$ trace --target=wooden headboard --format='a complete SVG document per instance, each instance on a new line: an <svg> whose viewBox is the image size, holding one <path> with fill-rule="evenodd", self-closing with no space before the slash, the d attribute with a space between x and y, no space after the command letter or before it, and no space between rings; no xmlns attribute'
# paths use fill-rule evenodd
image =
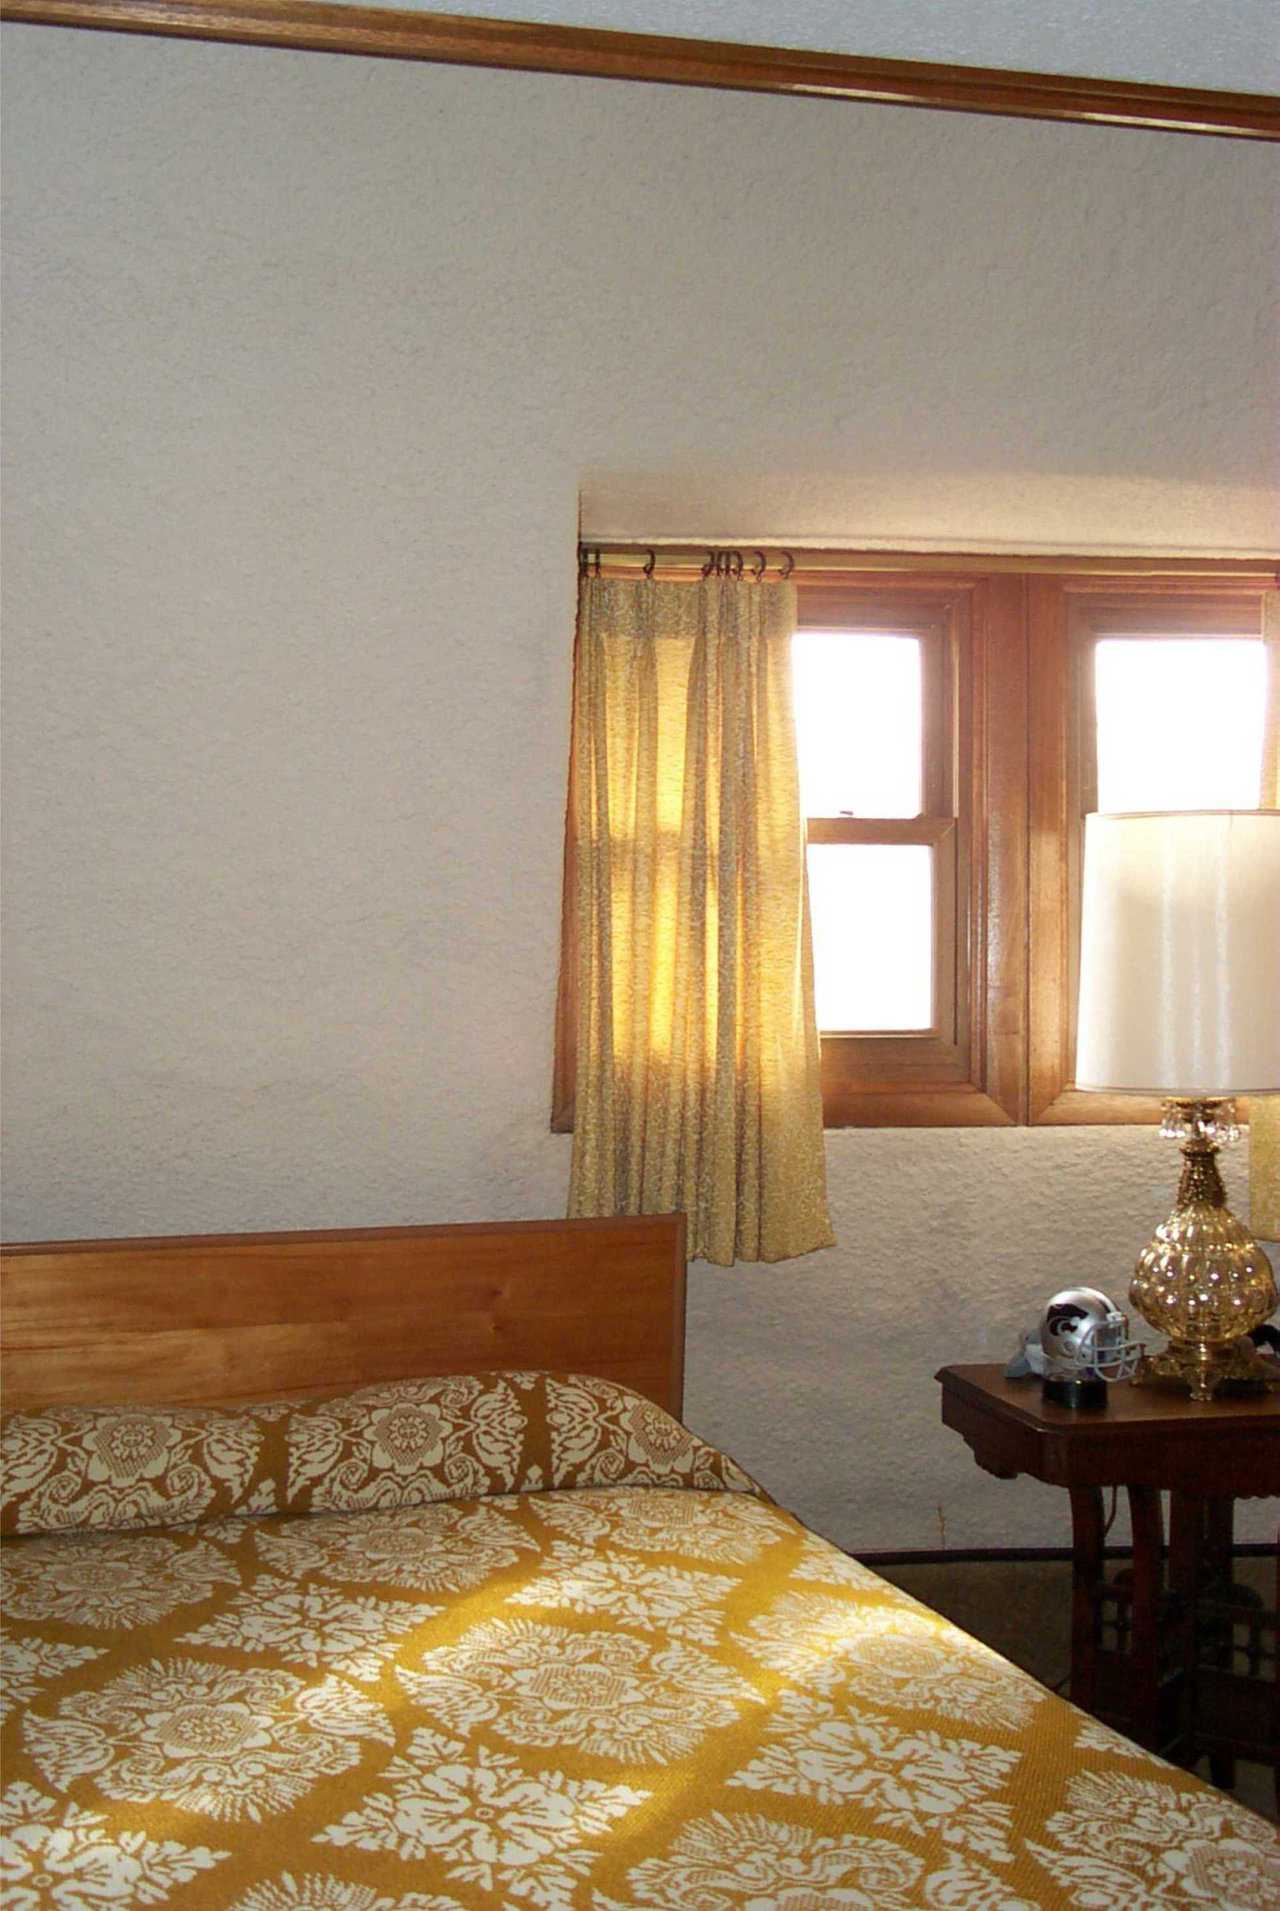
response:
<svg viewBox="0 0 1280 1911"><path fill-rule="evenodd" d="M591 1220L504 1222L361 1230L45 1243L0 1248L0 1308L3 1318L0 1384L5 1411L53 1403L233 1401L338 1389L376 1380L507 1367L585 1371L626 1383L679 1415L682 1402L685 1272L683 1215Z"/></svg>

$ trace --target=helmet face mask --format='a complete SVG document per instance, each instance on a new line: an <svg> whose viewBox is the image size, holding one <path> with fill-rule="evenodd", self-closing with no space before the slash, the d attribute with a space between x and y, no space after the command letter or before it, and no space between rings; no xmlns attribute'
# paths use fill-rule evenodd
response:
<svg viewBox="0 0 1280 1911"><path fill-rule="evenodd" d="M1046 1377L1063 1380L1096 1379L1114 1381L1132 1378L1144 1349L1131 1338L1128 1318L1099 1290L1080 1286L1062 1291L1050 1298L1042 1317L1041 1336Z"/></svg>

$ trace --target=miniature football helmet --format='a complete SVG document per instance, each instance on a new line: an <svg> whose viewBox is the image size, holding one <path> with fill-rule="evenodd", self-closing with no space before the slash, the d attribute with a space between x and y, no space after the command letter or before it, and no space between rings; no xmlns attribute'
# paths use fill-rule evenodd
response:
<svg viewBox="0 0 1280 1911"><path fill-rule="evenodd" d="M1131 1336L1128 1317L1101 1291L1087 1287L1074 1287L1055 1294L1046 1305L1042 1319L1040 1337L1044 1355L1046 1376L1064 1379L1093 1378L1115 1381L1132 1378L1144 1350Z"/></svg>

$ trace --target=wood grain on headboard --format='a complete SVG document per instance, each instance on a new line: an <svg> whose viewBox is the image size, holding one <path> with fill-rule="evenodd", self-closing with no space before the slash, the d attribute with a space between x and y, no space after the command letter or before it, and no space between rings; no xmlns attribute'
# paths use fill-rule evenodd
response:
<svg viewBox="0 0 1280 1911"><path fill-rule="evenodd" d="M0 1306L4 1312L0 1383L5 1411L56 1403L230 1401L341 1388L374 1380L507 1367L586 1371L626 1383L678 1414L682 1403L685 1268L683 1215L505 1222L360 1230L44 1243L0 1248Z"/></svg>

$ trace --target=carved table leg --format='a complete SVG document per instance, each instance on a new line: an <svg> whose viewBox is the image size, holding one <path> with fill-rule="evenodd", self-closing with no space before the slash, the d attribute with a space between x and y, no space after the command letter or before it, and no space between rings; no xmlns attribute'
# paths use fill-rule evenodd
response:
<svg viewBox="0 0 1280 1911"><path fill-rule="evenodd" d="M1196 1693L1205 1672L1205 1642L1197 1636L1197 1602L1206 1591L1227 1604L1231 1579L1234 1502L1229 1498L1202 1499L1175 1492L1171 1497L1170 1560L1170 1588L1178 1595L1185 1632L1185 1685L1183 1711L1189 1756L1195 1758L1196 1718ZM1235 1784L1236 1762L1231 1752L1210 1753L1210 1771L1213 1782L1226 1790ZM1216 1662L1223 1671L1231 1670L1230 1625L1227 1621L1227 1636L1216 1652Z"/></svg>
<svg viewBox="0 0 1280 1911"><path fill-rule="evenodd" d="M1200 1581L1202 1588L1206 1580L1226 1591L1231 1587L1234 1528L1234 1501L1229 1498L1214 1498L1207 1503L1205 1569ZM1232 1789L1236 1781L1236 1759L1233 1753L1210 1754L1209 1767L1213 1783L1223 1789ZM1228 1625L1227 1640L1219 1655L1219 1663L1226 1672L1231 1670L1232 1652L1230 1640L1231 1629Z"/></svg>
<svg viewBox="0 0 1280 1911"><path fill-rule="evenodd" d="M1227 1497L1216 1497L1207 1502L1205 1561L1210 1577L1231 1582L1234 1545L1234 1499Z"/></svg>
<svg viewBox="0 0 1280 1911"><path fill-rule="evenodd" d="M1195 1763L1195 1719L1198 1645L1195 1606L1204 1581L1207 1505L1203 1499L1175 1491L1170 1500L1169 1557L1169 1582L1182 1635L1182 1685L1180 1711L1182 1742L1178 1755L1188 1766Z"/></svg>
<svg viewBox="0 0 1280 1911"><path fill-rule="evenodd" d="M1127 1491L1130 1508L1133 1544L1132 1625L1127 1683L1130 1732L1135 1739L1152 1750L1160 1747L1160 1613L1163 1584L1163 1523L1160 1491L1149 1486L1128 1486Z"/></svg>
<svg viewBox="0 0 1280 1911"><path fill-rule="evenodd" d="M1103 1579L1103 1496L1100 1488L1090 1486L1070 1488L1073 1540L1072 1623L1070 1695L1074 1703L1089 1713L1096 1709L1098 1677L1098 1593Z"/></svg>

